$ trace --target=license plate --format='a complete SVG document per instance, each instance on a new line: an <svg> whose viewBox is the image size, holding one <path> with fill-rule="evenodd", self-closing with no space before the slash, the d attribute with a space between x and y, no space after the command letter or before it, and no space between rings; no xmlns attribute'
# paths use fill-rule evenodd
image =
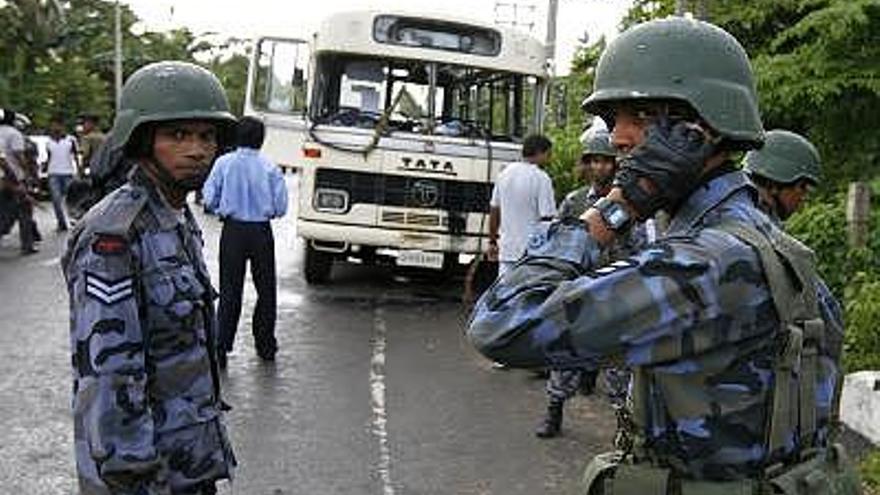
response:
<svg viewBox="0 0 880 495"><path fill-rule="evenodd" d="M439 269L443 267L443 253L422 251L418 250L405 250L399 252L397 259L397 265L402 266L417 267Z"/></svg>

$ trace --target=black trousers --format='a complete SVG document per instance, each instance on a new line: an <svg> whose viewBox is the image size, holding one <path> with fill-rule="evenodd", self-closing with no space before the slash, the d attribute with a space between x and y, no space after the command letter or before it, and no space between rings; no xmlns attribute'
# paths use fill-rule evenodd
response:
<svg viewBox="0 0 880 495"><path fill-rule="evenodd" d="M256 350L259 356L266 359L273 358L277 350L277 344L275 336L276 306L277 292L273 233L269 222L243 222L231 219L224 219L220 242L220 300L218 314L220 349L228 352L232 351L241 311L246 262L250 262L251 273L257 294L257 302L253 313L252 328Z"/></svg>

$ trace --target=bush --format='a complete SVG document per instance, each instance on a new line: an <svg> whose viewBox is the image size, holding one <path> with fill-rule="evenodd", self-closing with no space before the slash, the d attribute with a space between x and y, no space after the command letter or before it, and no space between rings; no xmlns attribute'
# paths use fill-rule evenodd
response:
<svg viewBox="0 0 880 495"><path fill-rule="evenodd" d="M571 191L585 185L578 182L574 175L574 167L582 155L582 146L579 139L582 130L579 124L572 124L565 127L547 129L547 136L553 141L553 149L551 162L546 169L553 182L557 203Z"/></svg>
<svg viewBox="0 0 880 495"><path fill-rule="evenodd" d="M860 473L865 490L865 495L880 495L880 451L875 450L864 459L860 465Z"/></svg>

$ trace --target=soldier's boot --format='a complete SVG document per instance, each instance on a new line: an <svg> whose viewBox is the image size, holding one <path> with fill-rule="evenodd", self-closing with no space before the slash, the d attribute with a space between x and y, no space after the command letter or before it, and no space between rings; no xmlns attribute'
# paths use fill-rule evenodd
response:
<svg viewBox="0 0 880 495"><path fill-rule="evenodd" d="M547 409L547 414L538 427L535 433L538 438L552 438L557 436L560 434L563 417L563 402L557 401L551 401Z"/></svg>

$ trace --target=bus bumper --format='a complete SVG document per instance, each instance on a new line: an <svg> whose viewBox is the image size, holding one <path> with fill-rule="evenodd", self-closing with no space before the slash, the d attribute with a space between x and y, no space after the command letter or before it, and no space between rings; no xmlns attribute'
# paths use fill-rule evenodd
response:
<svg viewBox="0 0 880 495"><path fill-rule="evenodd" d="M472 234L456 236L445 233L418 230L400 229L392 229L359 225L337 224L307 220L300 218L297 225L298 235L303 238L314 241L313 245L319 249L326 246L323 250L341 252L347 251L353 246L369 246L399 250L414 250L474 254L484 251L488 248L487 236Z"/></svg>

